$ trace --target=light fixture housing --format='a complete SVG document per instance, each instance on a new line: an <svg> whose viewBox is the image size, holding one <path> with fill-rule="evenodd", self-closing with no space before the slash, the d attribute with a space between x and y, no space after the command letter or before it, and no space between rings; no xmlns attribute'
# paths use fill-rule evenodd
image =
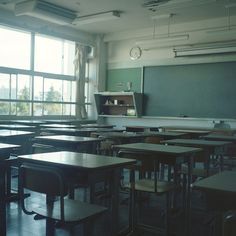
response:
<svg viewBox="0 0 236 236"><path fill-rule="evenodd" d="M108 12L98 13L85 16L77 17L73 22L73 24L78 25L82 25L95 23L104 21L115 20L120 18L120 13L117 11L110 11Z"/></svg>
<svg viewBox="0 0 236 236"><path fill-rule="evenodd" d="M166 43L176 41L188 40L189 39L189 35L187 34L183 35L171 35L163 37L158 37L151 39L145 39L137 41L136 42L135 44L141 47L144 46L156 46L160 43Z"/></svg>
<svg viewBox="0 0 236 236"><path fill-rule="evenodd" d="M71 24L74 19L76 18L77 14L75 11L53 4L43 0L26 0L28 1L19 2L15 4L15 15L18 16L27 15L25 16L30 16L44 20L57 24L62 25Z"/></svg>
<svg viewBox="0 0 236 236"><path fill-rule="evenodd" d="M174 49L175 57L179 57L194 56L208 55L219 54L229 54L236 53L236 44L217 44L213 45L197 46L181 48L176 48Z"/></svg>
<svg viewBox="0 0 236 236"><path fill-rule="evenodd" d="M225 28L227 27L223 28L220 28L216 29L208 30L206 33L210 35L210 34L214 35L212 34L218 34L231 35L232 33L232 36L236 36L236 29L232 29L231 27L229 28L230 27Z"/></svg>

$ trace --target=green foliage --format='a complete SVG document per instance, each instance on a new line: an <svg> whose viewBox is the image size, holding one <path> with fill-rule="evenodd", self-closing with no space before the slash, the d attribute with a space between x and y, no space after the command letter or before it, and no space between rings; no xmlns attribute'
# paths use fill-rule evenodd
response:
<svg viewBox="0 0 236 236"><path fill-rule="evenodd" d="M56 115L61 114L61 104L53 103L49 103L51 104L45 104L44 107L44 113L47 115ZM52 102L56 101L60 101L62 100L62 96L60 92L54 90L53 86L51 86L49 91L47 92L46 96L45 101Z"/></svg>
<svg viewBox="0 0 236 236"><path fill-rule="evenodd" d="M20 102L18 103L17 104L17 114L20 115L24 116L25 115L30 115L30 103L28 102ZM20 90L19 100L30 100L30 92L28 87L27 89L26 85L22 90Z"/></svg>

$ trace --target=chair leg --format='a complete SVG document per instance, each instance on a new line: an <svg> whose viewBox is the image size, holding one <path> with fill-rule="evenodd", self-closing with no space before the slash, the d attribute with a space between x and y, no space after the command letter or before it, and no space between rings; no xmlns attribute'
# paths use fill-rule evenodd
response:
<svg viewBox="0 0 236 236"><path fill-rule="evenodd" d="M53 220L49 218L47 218L46 221L46 236L54 236L55 232L55 231L54 222L55 224L54 220Z"/></svg>
<svg viewBox="0 0 236 236"><path fill-rule="evenodd" d="M171 193L167 192L166 197L166 210L165 225L166 228L165 229L166 236L169 236L170 234L170 194Z"/></svg>
<svg viewBox="0 0 236 236"><path fill-rule="evenodd" d="M93 220L89 221L91 222L85 222L83 226L83 236L92 236L93 234Z"/></svg>

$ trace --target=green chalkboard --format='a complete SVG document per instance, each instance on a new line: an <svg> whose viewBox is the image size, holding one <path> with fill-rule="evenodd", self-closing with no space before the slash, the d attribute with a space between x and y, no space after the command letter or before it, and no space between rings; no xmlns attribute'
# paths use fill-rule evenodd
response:
<svg viewBox="0 0 236 236"><path fill-rule="evenodd" d="M221 62L217 63L192 64L184 65L172 65L164 66L144 67L144 86L143 90L145 95L144 110L144 115L149 116L160 116L183 117L212 118L236 118L236 62Z"/></svg>
<svg viewBox="0 0 236 236"><path fill-rule="evenodd" d="M140 68L127 68L123 69L109 69L107 72L106 86L106 90L112 92L122 91L126 91L128 88L128 82L131 82L132 85L131 90L133 92L141 92L141 85L142 69Z"/></svg>

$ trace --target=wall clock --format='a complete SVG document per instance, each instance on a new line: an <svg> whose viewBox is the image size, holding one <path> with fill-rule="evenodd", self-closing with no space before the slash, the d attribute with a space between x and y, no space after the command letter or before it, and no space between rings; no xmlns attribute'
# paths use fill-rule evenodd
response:
<svg viewBox="0 0 236 236"><path fill-rule="evenodd" d="M139 46L135 46L131 48L129 54L131 59L134 60L139 59L141 57L142 53L142 51L140 47Z"/></svg>

